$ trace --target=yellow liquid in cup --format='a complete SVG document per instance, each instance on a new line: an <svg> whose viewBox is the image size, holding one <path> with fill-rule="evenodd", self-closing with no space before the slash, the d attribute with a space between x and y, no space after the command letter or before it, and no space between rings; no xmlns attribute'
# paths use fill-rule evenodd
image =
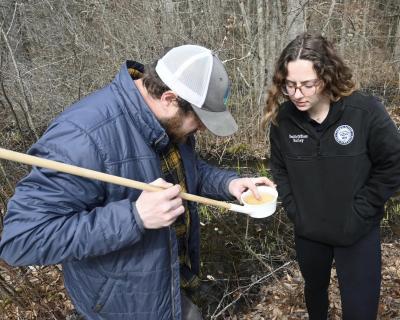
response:
<svg viewBox="0 0 400 320"><path fill-rule="evenodd" d="M273 195L266 193L260 193L261 198L259 199L261 200L256 199L254 195L252 193L246 196L245 196L243 200L246 204L257 205L263 204L274 201L275 197Z"/></svg>

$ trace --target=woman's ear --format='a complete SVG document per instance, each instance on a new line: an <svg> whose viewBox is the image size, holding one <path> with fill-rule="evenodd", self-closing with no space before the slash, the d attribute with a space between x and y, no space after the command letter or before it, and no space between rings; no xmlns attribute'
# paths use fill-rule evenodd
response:
<svg viewBox="0 0 400 320"><path fill-rule="evenodd" d="M320 92L324 92L326 88L326 86L324 80L321 79L318 85L318 91Z"/></svg>

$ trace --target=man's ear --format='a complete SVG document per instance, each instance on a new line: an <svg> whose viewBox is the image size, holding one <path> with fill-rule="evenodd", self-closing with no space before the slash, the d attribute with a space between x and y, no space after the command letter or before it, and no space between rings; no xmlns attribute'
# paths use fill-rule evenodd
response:
<svg viewBox="0 0 400 320"><path fill-rule="evenodd" d="M169 90L167 91L165 91L160 98L160 100L163 106L168 107L177 100L177 96L173 91Z"/></svg>

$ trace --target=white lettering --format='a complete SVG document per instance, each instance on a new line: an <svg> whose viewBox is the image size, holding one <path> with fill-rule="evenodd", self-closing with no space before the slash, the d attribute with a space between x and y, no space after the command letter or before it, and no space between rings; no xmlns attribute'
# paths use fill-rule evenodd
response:
<svg viewBox="0 0 400 320"><path fill-rule="evenodd" d="M309 136L308 135L300 134L289 134L289 139L293 140L292 141L292 142L297 143L304 143L305 139L308 139Z"/></svg>

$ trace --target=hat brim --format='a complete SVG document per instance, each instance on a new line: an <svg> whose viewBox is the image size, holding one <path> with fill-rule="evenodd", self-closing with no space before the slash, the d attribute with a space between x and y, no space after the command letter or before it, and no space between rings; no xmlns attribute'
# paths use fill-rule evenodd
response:
<svg viewBox="0 0 400 320"><path fill-rule="evenodd" d="M232 116L229 111L215 112L210 111L191 105L194 111L205 126L209 131L218 136L228 136L234 134L238 130L238 126L236 122Z"/></svg>

